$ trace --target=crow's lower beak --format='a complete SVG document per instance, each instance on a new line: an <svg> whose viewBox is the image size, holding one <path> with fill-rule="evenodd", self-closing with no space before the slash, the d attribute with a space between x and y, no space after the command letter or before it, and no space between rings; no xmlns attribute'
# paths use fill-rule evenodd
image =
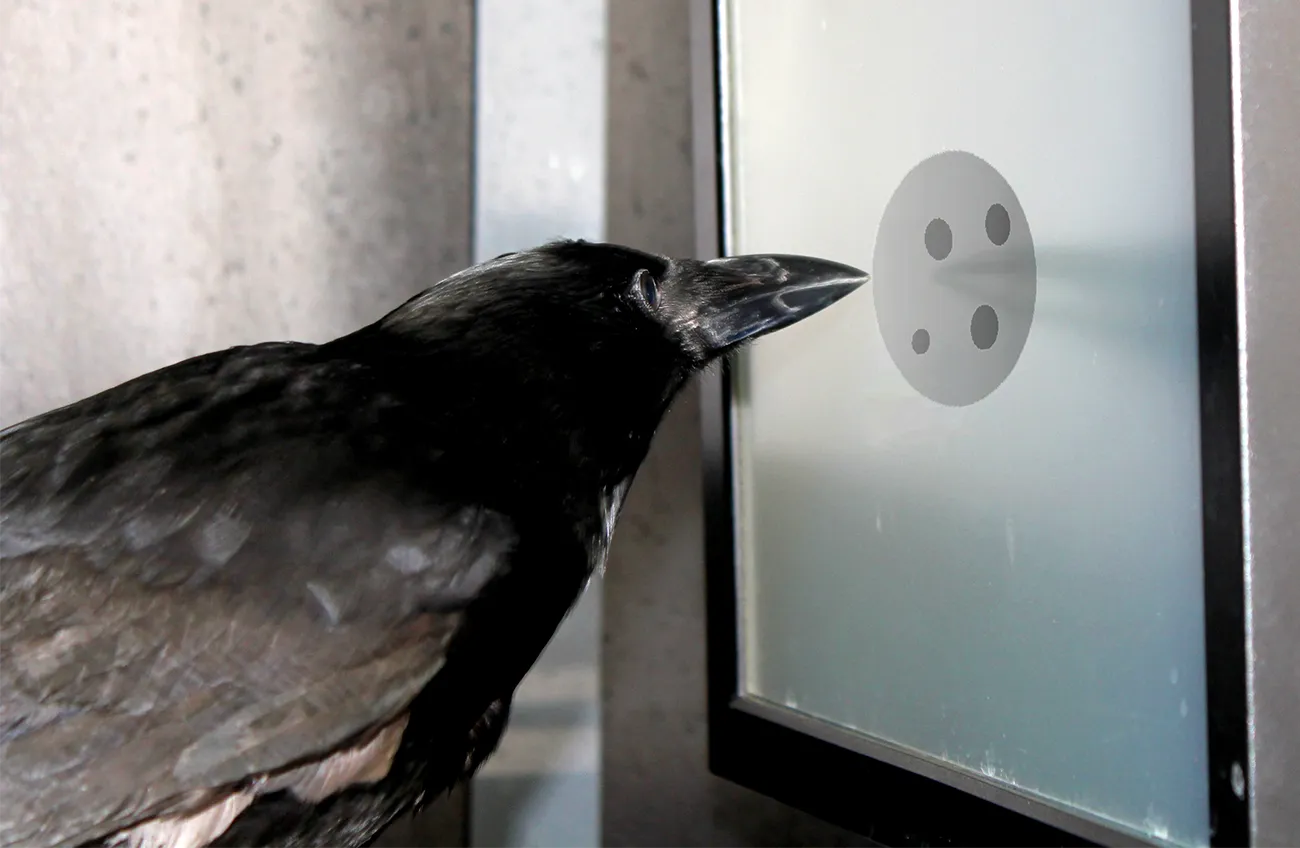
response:
<svg viewBox="0 0 1300 848"><path fill-rule="evenodd" d="M790 325L822 310L868 281L869 274L850 266L817 258L792 255L749 255L716 259L704 263L707 267L723 272L724 283L716 288L698 316L699 325L714 352L723 352L739 343Z"/></svg>

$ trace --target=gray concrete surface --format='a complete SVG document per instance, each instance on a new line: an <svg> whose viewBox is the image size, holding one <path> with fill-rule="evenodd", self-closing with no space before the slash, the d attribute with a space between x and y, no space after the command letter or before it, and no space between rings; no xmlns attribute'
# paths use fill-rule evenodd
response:
<svg viewBox="0 0 1300 848"><path fill-rule="evenodd" d="M703 519L698 392L692 385L668 415L631 490L613 544L604 586L603 707L603 844L609 846L721 846L870 845L867 841L709 773L707 759ZM676 255L691 255L695 252L688 0L610 0L608 219L609 239Z"/></svg>
<svg viewBox="0 0 1300 848"><path fill-rule="evenodd" d="M8 424L191 355L236 344L275 339L325 340L372 320L424 286L468 264L470 252L472 0L361 2L214 0L210 2L6 2L0 5L0 425ZM416 823L400 823L385 844L462 845L463 796L458 795Z"/></svg>

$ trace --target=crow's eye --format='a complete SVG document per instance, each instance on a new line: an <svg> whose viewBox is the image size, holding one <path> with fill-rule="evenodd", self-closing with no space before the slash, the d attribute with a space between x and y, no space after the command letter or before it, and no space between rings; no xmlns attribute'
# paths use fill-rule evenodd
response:
<svg viewBox="0 0 1300 848"><path fill-rule="evenodd" d="M642 269L637 271L633 278L632 289L635 296L642 300L645 305L651 308L657 307L659 300L659 288L657 282L648 270Z"/></svg>

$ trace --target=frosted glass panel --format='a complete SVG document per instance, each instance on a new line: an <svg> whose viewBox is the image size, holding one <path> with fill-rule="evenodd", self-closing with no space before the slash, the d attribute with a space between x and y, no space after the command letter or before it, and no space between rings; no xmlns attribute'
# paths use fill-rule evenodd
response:
<svg viewBox="0 0 1300 848"><path fill-rule="evenodd" d="M1157 840L1194 845L1208 843L1190 25L1188 4L1177 0L951 0L735 0L727 5L729 223L731 252L795 252L831 257L872 271L874 282L832 309L755 345L739 362L736 405L744 686L754 696L914 750Z"/></svg>

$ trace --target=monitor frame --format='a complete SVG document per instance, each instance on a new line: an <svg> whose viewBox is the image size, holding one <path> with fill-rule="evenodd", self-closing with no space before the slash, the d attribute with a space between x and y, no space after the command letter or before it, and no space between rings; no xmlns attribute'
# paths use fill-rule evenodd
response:
<svg viewBox="0 0 1300 848"><path fill-rule="evenodd" d="M1141 837L1081 811L1058 807L1002 784L821 720L752 699L740 691L740 646L732 424L733 391L730 367L726 364L701 380L708 658L709 762L715 774L885 844L1130 844ZM1242 412L1238 338L1240 300L1233 33L1233 8L1230 0L1188 0L1192 23L1197 275L1209 785L1211 846L1249 844L1252 836L1248 716L1246 598L1242 485ZM727 28L726 0L692 0L697 235L701 258L729 253L729 191Z"/></svg>

